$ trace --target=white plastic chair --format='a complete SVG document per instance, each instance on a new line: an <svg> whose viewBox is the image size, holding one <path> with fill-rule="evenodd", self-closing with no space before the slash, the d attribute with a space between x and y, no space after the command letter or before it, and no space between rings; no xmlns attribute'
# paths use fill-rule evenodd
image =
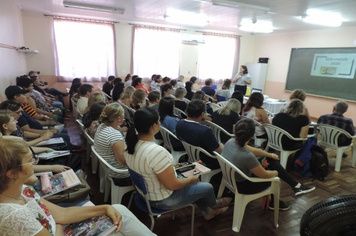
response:
<svg viewBox="0 0 356 236"><path fill-rule="evenodd" d="M200 153L202 153L211 158L217 159L216 158L216 157L205 150L203 148L189 144L181 140L182 143L187 153L189 162L195 162L199 160L200 158ZM221 172L221 168L215 170L211 170L211 172L201 175L201 181L204 182L208 182L209 184L211 177Z"/></svg>
<svg viewBox="0 0 356 236"><path fill-rule="evenodd" d="M246 206L249 202L267 195L274 194L274 224L278 229L279 207L280 185L280 181L279 177L264 179L256 177L248 177L240 170L234 165L227 160L216 152L214 152L220 164L223 176L221 184L219 190L217 198L221 197L226 186L230 191L235 192L234 209L232 231L239 232L240 230ZM236 185L235 175L236 173L240 175L247 180L251 182L271 182L271 186L268 188L258 193L254 194L240 194Z"/></svg>
<svg viewBox="0 0 356 236"><path fill-rule="evenodd" d="M258 138L258 136L257 136L255 131L254 138L254 145L258 147L261 147L262 143L263 143L268 140L265 138ZM256 126L257 127L258 127L263 130L264 128L262 124L254 119L252 119L254 122Z"/></svg>
<svg viewBox="0 0 356 236"><path fill-rule="evenodd" d="M174 112L173 110L174 115L178 116L179 117L188 117L185 112L181 110L178 108L174 107Z"/></svg>
<svg viewBox="0 0 356 236"><path fill-rule="evenodd" d="M268 151L269 147L281 152L280 159L280 164L284 167L282 168L286 168L286 166L288 158L291 154L296 152L301 149L302 148L300 148L293 150L284 150L282 144L282 138L284 135L288 138L294 141L305 141L308 139L306 138L295 138L287 132L284 130L276 126L269 124L263 124L264 129L265 128L268 138L268 142L265 151Z"/></svg>
<svg viewBox="0 0 356 236"><path fill-rule="evenodd" d="M77 104L73 101L75 100L71 99L72 107L73 111L72 109L72 112L74 119L78 119L79 118L79 114L77 110Z"/></svg>
<svg viewBox="0 0 356 236"><path fill-rule="evenodd" d="M76 119L76 121L80 126L80 133L81 135L84 131L84 125L81 119Z"/></svg>
<svg viewBox="0 0 356 236"><path fill-rule="evenodd" d="M96 156L100 163L101 168L103 169L103 173L101 177L100 178L100 184L104 183L105 184L104 197L104 202L107 202L108 200L110 188L110 181L111 183L111 205L116 204L121 204L122 198L124 194L133 190L134 190L134 186L133 185L129 186L123 186L123 187L115 185L113 180L111 176L107 174L110 170L111 171L116 173L125 174L129 173L127 169L125 170L118 169L113 167L104 159L97 153L94 146L91 147L93 155Z"/></svg>
<svg viewBox="0 0 356 236"><path fill-rule="evenodd" d="M221 133L223 133L228 136L232 138L233 137L235 137L235 135L228 132L220 126L212 122L208 121L203 121L202 124L208 127L212 130L214 135L220 144L221 142Z"/></svg>
<svg viewBox="0 0 356 236"><path fill-rule="evenodd" d="M319 146L326 147L333 149L335 149L337 154L336 156L335 167L335 171L339 172L341 167L342 158L342 154L348 149L351 147L352 151L352 167L355 167L356 159L356 150L353 146L353 143L347 146L339 146L338 143L338 139L341 134L345 135L348 138L350 138L354 140L356 136L352 136L346 131L340 128L334 126L323 124L319 124L314 126L314 130L315 134L318 130L319 131L321 135L321 139L318 143Z"/></svg>
<svg viewBox="0 0 356 236"><path fill-rule="evenodd" d="M91 150L93 149L91 148L94 144L94 141L88 133L84 129L84 135L87 141L87 155L88 159L90 157L92 165L92 173L95 174L97 173L98 165L99 161L97 157L94 155L93 154ZM89 153L88 151L89 149Z"/></svg>
<svg viewBox="0 0 356 236"><path fill-rule="evenodd" d="M180 157L186 154L186 151L176 151L173 149L173 145L172 145L170 137L172 137L179 141L180 141L174 134L167 129L161 126L160 128L160 132L163 138L164 142L164 147L170 151L173 157L174 163L178 163Z"/></svg>
<svg viewBox="0 0 356 236"><path fill-rule="evenodd" d="M229 101L220 101L222 102L218 102L217 105L221 107L219 108L221 108L225 107L228 102Z"/></svg>

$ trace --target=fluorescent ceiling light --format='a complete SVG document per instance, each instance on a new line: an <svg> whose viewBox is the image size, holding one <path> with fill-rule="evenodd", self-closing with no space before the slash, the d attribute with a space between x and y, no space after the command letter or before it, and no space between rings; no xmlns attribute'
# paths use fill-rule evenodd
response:
<svg viewBox="0 0 356 236"><path fill-rule="evenodd" d="M270 12L270 8L256 5L248 4L235 1L231 0L212 0L212 4L214 5L221 6L229 7L243 9L257 11L262 11L268 13L273 13L271 12Z"/></svg>
<svg viewBox="0 0 356 236"><path fill-rule="evenodd" d="M101 6L95 5L85 4L72 2L64 1L63 2L64 7L81 9L86 10L91 10L105 12L112 12L120 14L124 14L125 10L125 9L110 7Z"/></svg>
<svg viewBox="0 0 356 236"><path fill-rule="evenodd" d="M208 24L210 22L205 14L197 14L189 12L182 11L171 9L167 9L166 13L164 16L165 20L169 22L183 24L191 25L204 26Z"/></svg>
<svg viewBox="0 0 356 236"><path fill-rule="evenodd" d="M252 20L242 20L240 25L239 28L240 30L248 32L263 33L269 33L273 32L273 27L271 22L265 22L261 21L253 23Z"/></svg>
<svg viewBox="0 0 356 236"><path fill-rule="evenodd" d="M309 23L323 25L334 27L338 27L342 25L343 19L339 14L335 13L321 11L319 10L309 9L308 11L307 9L306 15L302 16L303 21Z"/></svg>

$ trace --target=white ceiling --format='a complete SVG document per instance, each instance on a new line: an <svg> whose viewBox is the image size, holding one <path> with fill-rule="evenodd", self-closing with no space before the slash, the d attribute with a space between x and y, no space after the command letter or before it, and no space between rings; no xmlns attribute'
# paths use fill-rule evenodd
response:
<svg viewBox="0 0 356 236"><path fill-rule="evenodd" d="M196 13L203 13L207 15L210 21L207 26L201 27L175 24L176 27L209 31L217 31L243 35L248 33L237 30L242 19L251 19L256 16L257 21L265 21L272 22L274 29L273 34L302 31L330 29L330 27L305 23L299 18L308 9L317 9L341 14L344 20L342 27L356 27L356 0L235 0L243 3L252 4L258 6L269 7L274 14L262 13L264 12L232 8L212 5L211 0L66 0L71 2L94 5L121 8L126 9L123 15L119 14L69 8L63 7L63 0L14 0L22 11L38 12L46 14L110 20L121 22L141 23L172 26L173 24L165 21L163 17L168 8Z"/></svg>

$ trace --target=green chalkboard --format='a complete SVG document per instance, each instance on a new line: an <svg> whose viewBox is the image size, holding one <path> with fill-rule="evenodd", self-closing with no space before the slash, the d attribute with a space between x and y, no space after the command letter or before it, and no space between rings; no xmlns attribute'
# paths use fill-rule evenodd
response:
<svg viewBox="0 0 356 236"><path fill-rule="evenodd" d="M297 89L303 89L306 93L315 95L356 101L356 72L356 48L292 48L291 53L289 66L286 83L285 90L290 91Z"/></svg>

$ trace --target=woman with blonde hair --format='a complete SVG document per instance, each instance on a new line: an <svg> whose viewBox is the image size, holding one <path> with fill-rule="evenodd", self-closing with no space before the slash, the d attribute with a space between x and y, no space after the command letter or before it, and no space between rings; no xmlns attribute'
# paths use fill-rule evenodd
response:
<svg viewBox="0 0 356 236"><path fill-rule="evenodd" d="M63 208L49 202L41 197L31 186L25 185L30 177L35 179L33 167L39 160L33 155L28 146L22 139L14 139L12 140L1 140L0 145L0 182L0 235L5 236L15 235L18 236L26 236L30 235L41 236L48 236L63 235L63 230L62 225L76 223L97 216L106 215L110 217L116 227L115 232L111 233L110 236L115 235L119 232L125 235L155 235L144 225L125 207L119 204L113 205L90 206L84 207L71 207Z"/></svg>
<svg viewBox="0 0 356 236"><path fill-rule="evenodd" d="M132 96L135 91L135 88L133 86L129 86L125 88L123 97L121 98L121 102L127 106L130 107L130 105L132 102Z"/></svg>
<svg viewBox="0 0 356 236"><path fill-rule="evenodd" d="M135 110L137 110L144 106L143 104L145 100L146 96L146 94L145 90L138 88L140 89L136 89L132 96L132 101L130 105L130 107L134 109Z"/></svg>
<svg viewBox="0 0 356 236"><path fill-rule="evenodd" d="M291 94L289 98L291 102L294 99L298 99L302 101L304 104L304 102L306 98L306 94L304 90L300 89L295 89ZM307 107L304 106L305 110L305 114L308 118L309 119L309 123L310 125L311 121L309 113ZM284 105L280 111L281 112L285 112L286 109L288 105L287 103L286 105Z"/></svg>
<svg viewBox="0 0 356 236"><path fill-rule="evenodd" d="M125 140L124 142L125 137L122 134L118 129L119 126L123 124L124 116L124 111L120 104L116 103L113 103L105 106L100 116L102 124L98 127L94 139L94 145L95 149L101 157L105 159L109 164L115 168L120 169L126 170L126 168L120 164L120 160L124 160ZM116 185L121 186L126 186L131 185L131 180L129 174L121 174L110 172L110 176L112 176L114 181Z"/></svg>
<svg viewBox="0 0 356 236"><path fill-rule="evenodd" d="M273 119L272 124L281 128L286 131L294 137L297 138L306 138L308 134L309 124L309 118L305 114L305 107L302 101L298 99L292 99L290 103L284 113L278 113ZM282 139L283 150L294 150L298 148L302 147L302 141L294 141L284 136Z"/></svg>
<svg viewBox="0 0 356 236"><path fill-rule="evenodd" d="M89 112L91 105L96 102L105 102L105 98L103 94L101 93L96 92L91 95L90 96L88 99L88 105L85 110L84 113L85 115L88 111ZM83 116L83 121L84 119L84 114Z"/></svg>
<svg viewBox="0 0 356 236"><path fill-rule="evenodd" d="M241 109L241 105L239 101L237 99L231 98L227 103L225 107L221 108L213 113L212 118L212 122L218 125L223 128L228 132L232 134L236 123L239 121L240 117L239 118L239 113ZM221 134L221 140L224 144L225 143L230 139L230 137L222 133Z"/></svg>

